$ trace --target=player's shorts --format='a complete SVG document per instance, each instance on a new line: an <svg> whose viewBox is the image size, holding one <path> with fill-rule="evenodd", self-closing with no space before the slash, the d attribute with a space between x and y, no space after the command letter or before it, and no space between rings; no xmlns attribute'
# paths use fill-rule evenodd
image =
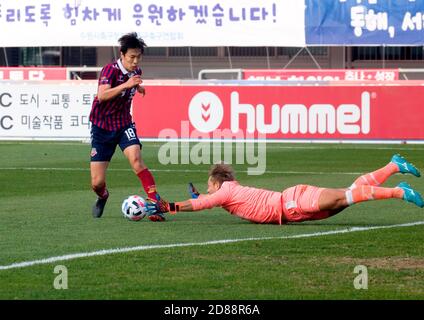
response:
<svg viewBox="0 0 424 320"><path fill-rule="evenodd" d="M283 222L298 222L310 220L318 220L327 218L331 215L329 211L320 211L318 203L318 200L324 188L320 188L308 185L297 185L284 190L282 199L283 203Z"/></svg>
<svg viewBox="0 0 424 320"><path fill-rule="evenodd" d="M142 146L138 138L134 123L117 131L109 131L93 125L91 129L91 161L105 161L109 162L111 159L115 151L117 145L119 145L122 151L129 146L133 145L137 145Z"/></svg>

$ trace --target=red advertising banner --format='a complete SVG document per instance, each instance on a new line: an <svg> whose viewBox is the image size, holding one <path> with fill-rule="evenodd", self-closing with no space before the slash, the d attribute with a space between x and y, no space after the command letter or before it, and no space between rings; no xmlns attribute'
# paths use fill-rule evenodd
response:
<svg viewBox="0 0 424 320"><path fill-rule="evenodd" d="M391 81L399 79L399 71L396 69L243 69L243 79L250 80L276 80L299 81L339 81L343 80L348 81L364 81L368 80L373 81Z"/></svg>
<svg viewBox="0 0 424 320"><path fill-rule="evenodd" d="M136 95L134 99L133 114L141 138L181 138L242 139L258 137L270 139L341 140L424 140L424 110L422 106L422 98L424 94L424 86L417 85L405 86L384 86L380 85L364 86L356 86L234 86L148 86L146 97Z"/></svg>
<svg viewBox="0 0 424 320"><path fill-rule="evenodd" d="M44 68L36 67L0 67L0 80L10 80L15 81L32 80L36 81L49 80L67 80L67 69L58 67L42 67Z"/></svg>

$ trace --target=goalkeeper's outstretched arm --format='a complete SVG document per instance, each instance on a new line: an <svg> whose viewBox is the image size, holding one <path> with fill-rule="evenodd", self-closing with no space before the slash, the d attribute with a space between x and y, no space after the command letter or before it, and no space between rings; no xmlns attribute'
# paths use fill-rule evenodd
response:
<svg viewBox="0 0 424 320"><path fill-rule="evenodd" d="M179 211L184 211L188 212L190 211L194 211L193 208L192 204L190 200L187 200L182 202L178 202L172 203L171 201L168 205L168 209L171 214L174 214L178 212Z"/></svg>
<svg viewBox="0 0 424 320"><path fill-rule="evenodd" d="M184 201L180 202L168 202L164 200L157 197L157 201L149 203L146 207L149 214L155 214L155 212L159 212L164 213L168 212L172 214L181 211L198 211L206 209L210 209L214 207L219 207L225 202L228 197L227 191L222 190L222 188L212 194L200 194L193 188L196 196ZM159 202L162 204L159 206Z"/></svg>
<svg viewBox="0 0 424 320"><path fill-rule="evenodd" d="M171 201L169 204L169 213L175 213L179 211L198 211L206 209L210 209L216 207L222 206L226 198L225 194L220 190L212 194L199 194L196 199L190 199L185 201L172 203Z"/></svg>

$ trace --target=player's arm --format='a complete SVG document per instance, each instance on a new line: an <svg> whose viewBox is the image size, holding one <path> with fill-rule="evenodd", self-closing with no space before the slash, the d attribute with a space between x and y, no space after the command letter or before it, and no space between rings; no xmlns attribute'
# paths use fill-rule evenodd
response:
<svg viewBox="0 0 424 320"><path fill-rule="evenodd" d="M112 88L110 84L103 84L99 85L98 89L97 96L100 101L105 101L110 100L121 94L124 90L130 89L136 86L139 86L142 82L142 78L138 75L137 75L130 78L125 82L120 85Z"/></svg>
<svg viewBox="0 0 424 320"><path fill-rule="evenodd" d="M197 199L190 199L185 201L179 202L171 202L167 203L166 207L166 211L167 211L172 214L176 214L178 212L183 211L187 212L194 211L199 211L205 209L209 209L220 205L221 204L214 199L209 199L213 197L206 195L205 195Z"/></svg>
<svg viewBox="0 0 424 320"><path fill-rule="evenodd" d="M185 201L173 203L169 203L168 209L171 214L174 214L179 211L185 211L187 212L194 211L193 208L192 204L190 200L187 200Z"/></svg>
<svg viewBox="0 0 424 320"><path fill-rule="evenodd" d="M148 215L154 215L160 213L164 213L168 212L172 214L174 214L180 211L193 211L193 207L190 200L188 200L180 202L168 202L165 200L157 196L157 201L152 200L147 198L145 207Z"/></svg>
<svg viewBox="0 0 424 320"><path fill-rule="evenodd" d="M200 194L194 187L190 182L189 187L189 191L192 198L188 200L180 202L168 202L157 195L155 201L150 200L146 208L150 216L158 212L163 213L170 212L171 214L175 214L180 211L198 211L206 209L210 209L214 207L218 207L223 205L227 200L230 195L228 190L224 190L224 188L221 188L217 191L212 194Z"/></svg>

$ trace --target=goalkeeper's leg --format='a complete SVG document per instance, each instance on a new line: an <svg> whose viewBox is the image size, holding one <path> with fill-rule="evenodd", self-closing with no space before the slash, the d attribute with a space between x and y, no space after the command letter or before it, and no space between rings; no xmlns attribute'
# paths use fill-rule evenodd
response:
<svg viewBox="0 0 424 320"><path fill-rule="evenodd" d="M349 189L353 189L362 185L379 186L382 184L392 175L399 172L404 174L408 173L418 177L420 176L420 172L414 165L410 163L404 158L397 154L392 157L390 162L385 166L370 173L363 175L356 179Z"/></svg>
<svg viewBox="0 0 424 320"><path fill-rule="evenodd" d="M362 185L352 189L342 189L320 188L315 186L303 185L298 185L287 189L283 191L283 211L285 220L289 222L298 222L310 220L318 220L327 218L336 214L342 211L353 204L366 201L388 199L401 199L405 201L413 203L421 208L424 207L424 201L421 195L408 184L403 182L394 188L389 188L367 185Z"/></svg>
<svg viewBox="0 0 424 320"><path fill-rule="evenodd" d="M411 186L404 182L403 182L394 188L387 188L367 185L363 185L353 189L324 189L321 194L319 200L319 206L320 210L334 210L338 212L349 206L350 206L356 203L367 201L389 199L401 199L415 204L420 207L424 207L424 202L420 194L415 190L413 190Z"/></svg>

